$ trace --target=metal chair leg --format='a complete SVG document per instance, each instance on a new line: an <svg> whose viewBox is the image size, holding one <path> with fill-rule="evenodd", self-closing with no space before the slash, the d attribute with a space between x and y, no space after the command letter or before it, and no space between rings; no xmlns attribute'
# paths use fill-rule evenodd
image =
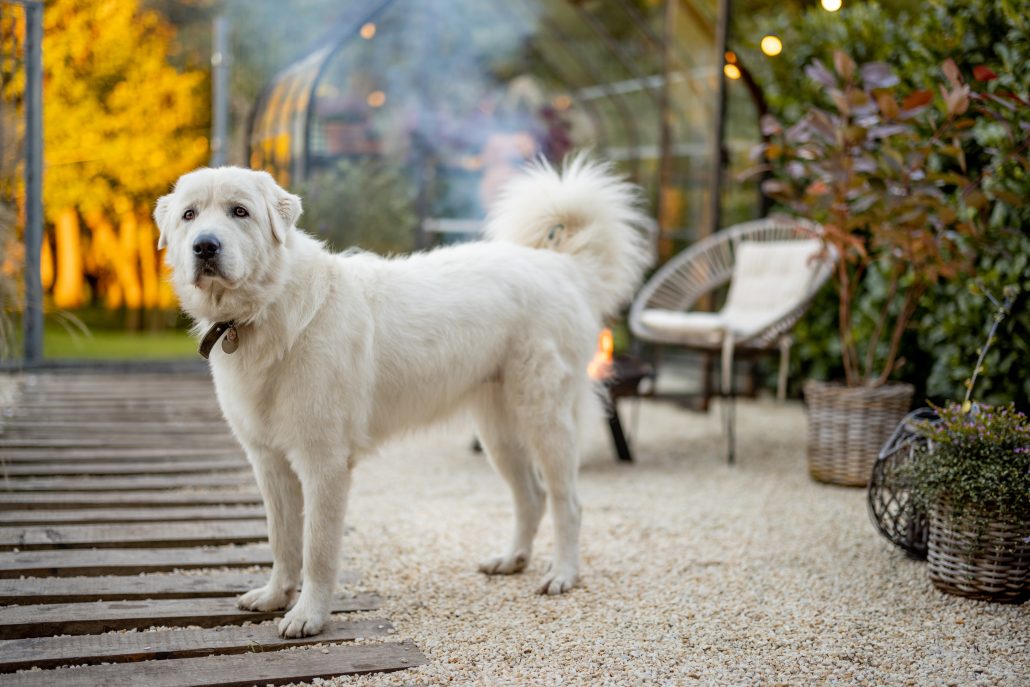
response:
<svg viewBox="0 0 1030 687"><path fill-rule="evenodd" d="M736 394L735 385L731 380L731 387L730 392L725 401L727 408L726 416L727 420L726 432L727 436L727 461L728 465L734 465L735 461L735 426L736 404Z"/></svg>
<svg viewBox="0 0 1030 687"><path fill-rule="evenodd" d="M792 345L792 338L788 333L779 339L780 361L777 380L777 401L783 401L786 399L786 394L788 378L790 349Z"/></svg>

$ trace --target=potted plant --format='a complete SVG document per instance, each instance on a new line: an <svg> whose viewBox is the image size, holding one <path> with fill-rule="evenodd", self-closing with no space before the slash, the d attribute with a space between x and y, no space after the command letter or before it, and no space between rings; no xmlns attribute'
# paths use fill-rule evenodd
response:
<svg viewBox="0 0 1030 687"><path fill-rule="evenodd" d="M889 382L898 364L903 336L923 294L941 280L953 277L968 267L971 253L964 240L975 236L975 208L987 201L966 176L961 139L974 121L967 115L972 95L951 61L943 66L949 85L941 87L941 99L925 89L900 97L894 92L899 81L883 63L856 64L845 53L837 51L832 71L816 59L805 69L808 76L824 88L833 106L827 110L815 107L789 128L767 115L762 120L763 143L757 151L764 164L753 171L768 175L762 186L764 193L799 215L823 223L825 241L836 249L838 260L834 277L838 307L838 338L845 379L835 383L810 380L803 387L809 412L809 471L819 481L856 486L866 485L879 450L909 408L914 389L911 385ZM860 298L872 289L880 291L876 308L859 308Z"/></svg>
<svg viewBox="0 0 1030 687"><path fill-rule="evenodd" d="M936 421L922 423L919 429L929 441L906 467L906 477L913 497L929 514L928 566L930 579L938 589L951 594L992 601L1021 603L1030 597L1030 420L1012 405L992 407L951 403L936 409L939 417Z"/></svg>

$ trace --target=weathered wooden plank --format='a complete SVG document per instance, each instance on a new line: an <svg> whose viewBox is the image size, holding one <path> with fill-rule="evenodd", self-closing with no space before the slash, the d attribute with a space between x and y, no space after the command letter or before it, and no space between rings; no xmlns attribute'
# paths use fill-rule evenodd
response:
<svg viewBox="0 0 1030 687"><path fill-rule="evenodd" d="M141 573L212 567L245 567L255 565L272 565L271 553L267 547L242 548L232 547L205 548L123 549L0 552L0 578L27 576L129 575Z"/></svg>
<svg viewBox="0 0 1030 687"><path fill-rule="evenodd" d="M371 618L349 621L331 621L318 636L284 640L279 636L273 623L245 627L227 626L196 630L161 630L149 632L26 638L0 641L0 672L10 672L34 667L49 668L61 666L195 657L216 654L252 653L274 651L290 647L386 636L393 633L393 627L386 619Z"/></svg>
<svg viewBox="0 0 1030 687"><path fill-rule="evenodd" d="M257 573L212 571L197 575L166 573L139 575L85 577L50 577L7 579L0 580L0 605L71 603L99 601L215 597L234 596L266 584L270 573L266 570ZM352 584L358 580L357 572L343 570L338 579L338 585Z"/></svg>
<svg viewBox="0 0 1030 687"><path fill-rule="evenodd" d="M23 672L4 676L5 687L52 687L55 683L65 687L131 687L137 685L152 687L248 687L252 685L278 685L344 675L352 675L401 670L427 663L426 659L413 643L407 641L394 643L356 644L333 644L323 647L303 647L289 650L126 663Z"/></svg>
<svg viewBox="0 0 1030 687"><path fill-rule="evenodd" d="M128 387L117 384L112 380L111 387L74 387L42 389L23 389L20 398L39 401L72 400L87 400L92 398L118 400L138 398L161 400L168 398L185 398L206 399L214 397L214 385L181 385L177 382L166 383L164 389L141 387Z"/></svg>
<svg viewBox="0 0 1030 687"><path fill-rule="evenodd" d="M138 403L121 407L92 406L88 407L53 406L15 409L6 415L7 422L25 421L44 422L82 421L94 420L100 422L110 422L119 421L128 423L161 421L176 422L209 422L222 421L222 415L217 407L182 406L178 407L153 405L145 406Z"/></svg>
<svg viewBox="0 0 1030 687"><path fill-rule="evenodd" d="M135 548L208 546L255 543L267 540L265 518L239 521L113 524L93 525L33 526L17 528L0 528L0 551L18 550L22 551L91 548Z"/></svg>
<svg viewBox="0 0 1030 687"><path fill-rule="evenodd" d="M0 457L7 449L38 448L74 448L141 447L150 447L167 443L167 437L156 435L124 436L116 434L105 437L73 438L8 437L0 438ZM229 434L212 437L203 437L184 435L176 438L176 444L197 448L235 448L239 446Z"/></svg>
<svg viewBox="0 0 1030 687"><path fill-rule="evenodd" d="M156 626L191 626L210 627L247 622L259 622L282 616L283 612L244 611L236 607L235 598L189 598L185 599L171 599L12 606L5 609L0 619L0 639L12 639L62 634L92 634L117 630L140 629ZM331 613L376 610L381 600L375 594L362 593L332 600Z"/></svg>
<svg viewBox="0 0 1030 687"><path fill-rule="evenodd" d="M118 380L128 383L163 382L171 380L180 380L184 382L194 381L201 382L210 380L210 375L206 367L201 363L193 370L178 369L174 371L154 370L122 371L96 370L80 369L55 371L32 375L31 379L26 379L26 385L37 385L43 387L47 385L53 385L61 387L72 384L104 383L109 380Z"/></svg>
<svg viewBox="0 0 1030 687"><path fill-rule="evenodd" d="M139 398L133 399L93 396L86 404L82 400L53 398L46 400L27 397L19 399L14 409L14 415L22 414L29 415L53 410L89 412L95 410L122 410L129 411L143 409L165 409L178 411L191 409L218 410L217 400L213 395L208 398L184 399Z"/></svg>
<svg viewBox="0 0 1030 687"><path fill-rule="evenodd" d="M20 411L8 416L6 422L11 423L24 420L51 423L78 422L114 423L119 422L129 425L146 422L165 422L171 425L182 423L224 423L224 419L219 412L211 410L198 411L193 409L175 410L164 408L154 408L150 409L135 407L107 410L100 408L92 408L85 410L60 409L56 408L43 411L35 411L29 416Z"/></svg>
<svg viewBox="0 0 1030 687"><path fill-rule="evenodd" d="M0 480L0 490L7 492L40 492L164 490L185 488L234 487L254 486L254 481L250 472L232 476L217 475L189 476L172 475L166 476L137 476L110 478L100 477L24 478L15 478Z"/></svg>
<svg viewBox="0 0 1030 687"><path fill-rule="evenodd" d="M77 461L132 462L144 459L156 463L183 460L215 459L232 456L243 457L243 450L238 445L222 447L194 447L190 448L170 447L150 447L52 448L26 448L12 449L0 452L0 458L9 464L22 463L70 462Z"/></svg>
<svg viewBox="0 0 1030 687"><path fill-rule="evenodd" d="M64 398L106 398L115 399L141 397L157 399L180 396L185 397L192 396L213 395L215 387L211 384L191 384L173 380L162 385L128 385L120 384L113 376L109 385L93 385L50 387L21 387L21 398L48 400Z"/></svg>
<svg viewBox="0 0 1030 687"><path fill-rule="evenodd" d="M229 521L264 518L264 509L257 506L222 506L202 507L144 508L100 508L56 510L0 510L0 528L35 525L90 524L111 523L166 522L225 520Z"/></svg>
<svg viewBox="0 0 1030 687"><path fill-rule="evenodd" d="M208 460L185 460L154 462L94 462L78 461L59 463L22 463L0 466L0 475L8 477L100 476L114 475L119 476L155 475L191 473L226 472L247 471L251 469L247 461L237 458L221 458Z"/></svg>
<svg viewBox="0 0 1030 687"><path fill-rule="evenodd" d="M212 406L217 404L217 399L213 387L209 390L197 389L187 396L171 396L163 397L158 394L131 397L121 394L108 394L94 393L86 394L86 400L93 401L102 406L125 406L135 402L151 405L184 406L189 405ZM55 393L40 395L30 393L24 394L15 400L15 406L22 407L37 408L47 406L70 406L83 401L83 394L72 394L65 396Z"/></svg>
<svg viewBox="0 0 1030 687"><path fill-rule="evenodd" d="M143 391L115 390L111 393L92 392L85 390L40 394L23 394L22 401L36 405L51 404L69 405L78 403L87 404L95 402L114 405L137 401L159 403L198 403L209 404L217 399L213 388L178 390L170 384L167 393Z"/></svg>
<svg viewBox="0 0 1030 687"><path fill-rule="evenodd" d="M261 495L255 492L236 492L216 491L178 492L168 492L156 491L134 492L109 491L101 492L8 493L0 491L0 510L19 509L69 509L97 507L102 506L144 508L171 506L225 505L244 504L262 504Z"/></svg>
<svg viewBox="0 0 1030 687"><path fill-rule="evenodd" d="M173 424L153 420L128 423L121 421L96 422L92 421L70 421L58 422L42 419L9 419L4 422L4 431L25 430L36 430L40 431L61 430L76 432L86 432L93 431L106 433L111 432L161 433L220 432L227 432L228 428L224 420L196 421L186 421Z"/></svg>

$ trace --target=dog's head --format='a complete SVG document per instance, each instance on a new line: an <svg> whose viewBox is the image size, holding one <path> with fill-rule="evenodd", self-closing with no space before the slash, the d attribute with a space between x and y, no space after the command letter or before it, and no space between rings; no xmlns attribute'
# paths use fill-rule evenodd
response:
<svg viewBox="0 0 1030 687"><path fill-rule="evenodd" d="M153 215L160 232L158 248L167 247L165 259L172 271L172 281L184 310L195 318L209 321L250 319L276 295L284 279L288 251L297 218L301 213L301 198L284 191L268 173L233 167L200 169L182 176L171 193L159 199Z"/></svg>

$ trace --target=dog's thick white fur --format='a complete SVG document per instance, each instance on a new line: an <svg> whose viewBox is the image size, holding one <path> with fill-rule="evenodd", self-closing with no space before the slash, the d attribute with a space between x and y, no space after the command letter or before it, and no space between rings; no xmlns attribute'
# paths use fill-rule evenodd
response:
<svg viewBox="0 0 1030 687"><path fill-rule="evenodd" d="M269 583L240 597L239 606L257 611L290 608L278 629L286 637L318 634L326 621L337 578L344 516L352 465L390 437L468 408L490 460L513 491L516 520L514 538L507 550L479 565L488 574L512 574L525 568L546 503L554 520L556 548L539 590L558 595L577 581L580 508L576 493L578 423L596 398L586 372L603 316L613 313L635 291L650 256L636 189L605 166L576 156L560 172L541 162L509 185L488 222L488 240L390 259L364 253L331 254L321 243L296 228L302 201L276 185L269 174L237 168L201 169L182 176L172 193L159 200L154 214L181 304L202 333L216 322L235 321L240 345L232 355L215 346L209 361L223 413L251 462L265 503L274 562Z"/></svg>

